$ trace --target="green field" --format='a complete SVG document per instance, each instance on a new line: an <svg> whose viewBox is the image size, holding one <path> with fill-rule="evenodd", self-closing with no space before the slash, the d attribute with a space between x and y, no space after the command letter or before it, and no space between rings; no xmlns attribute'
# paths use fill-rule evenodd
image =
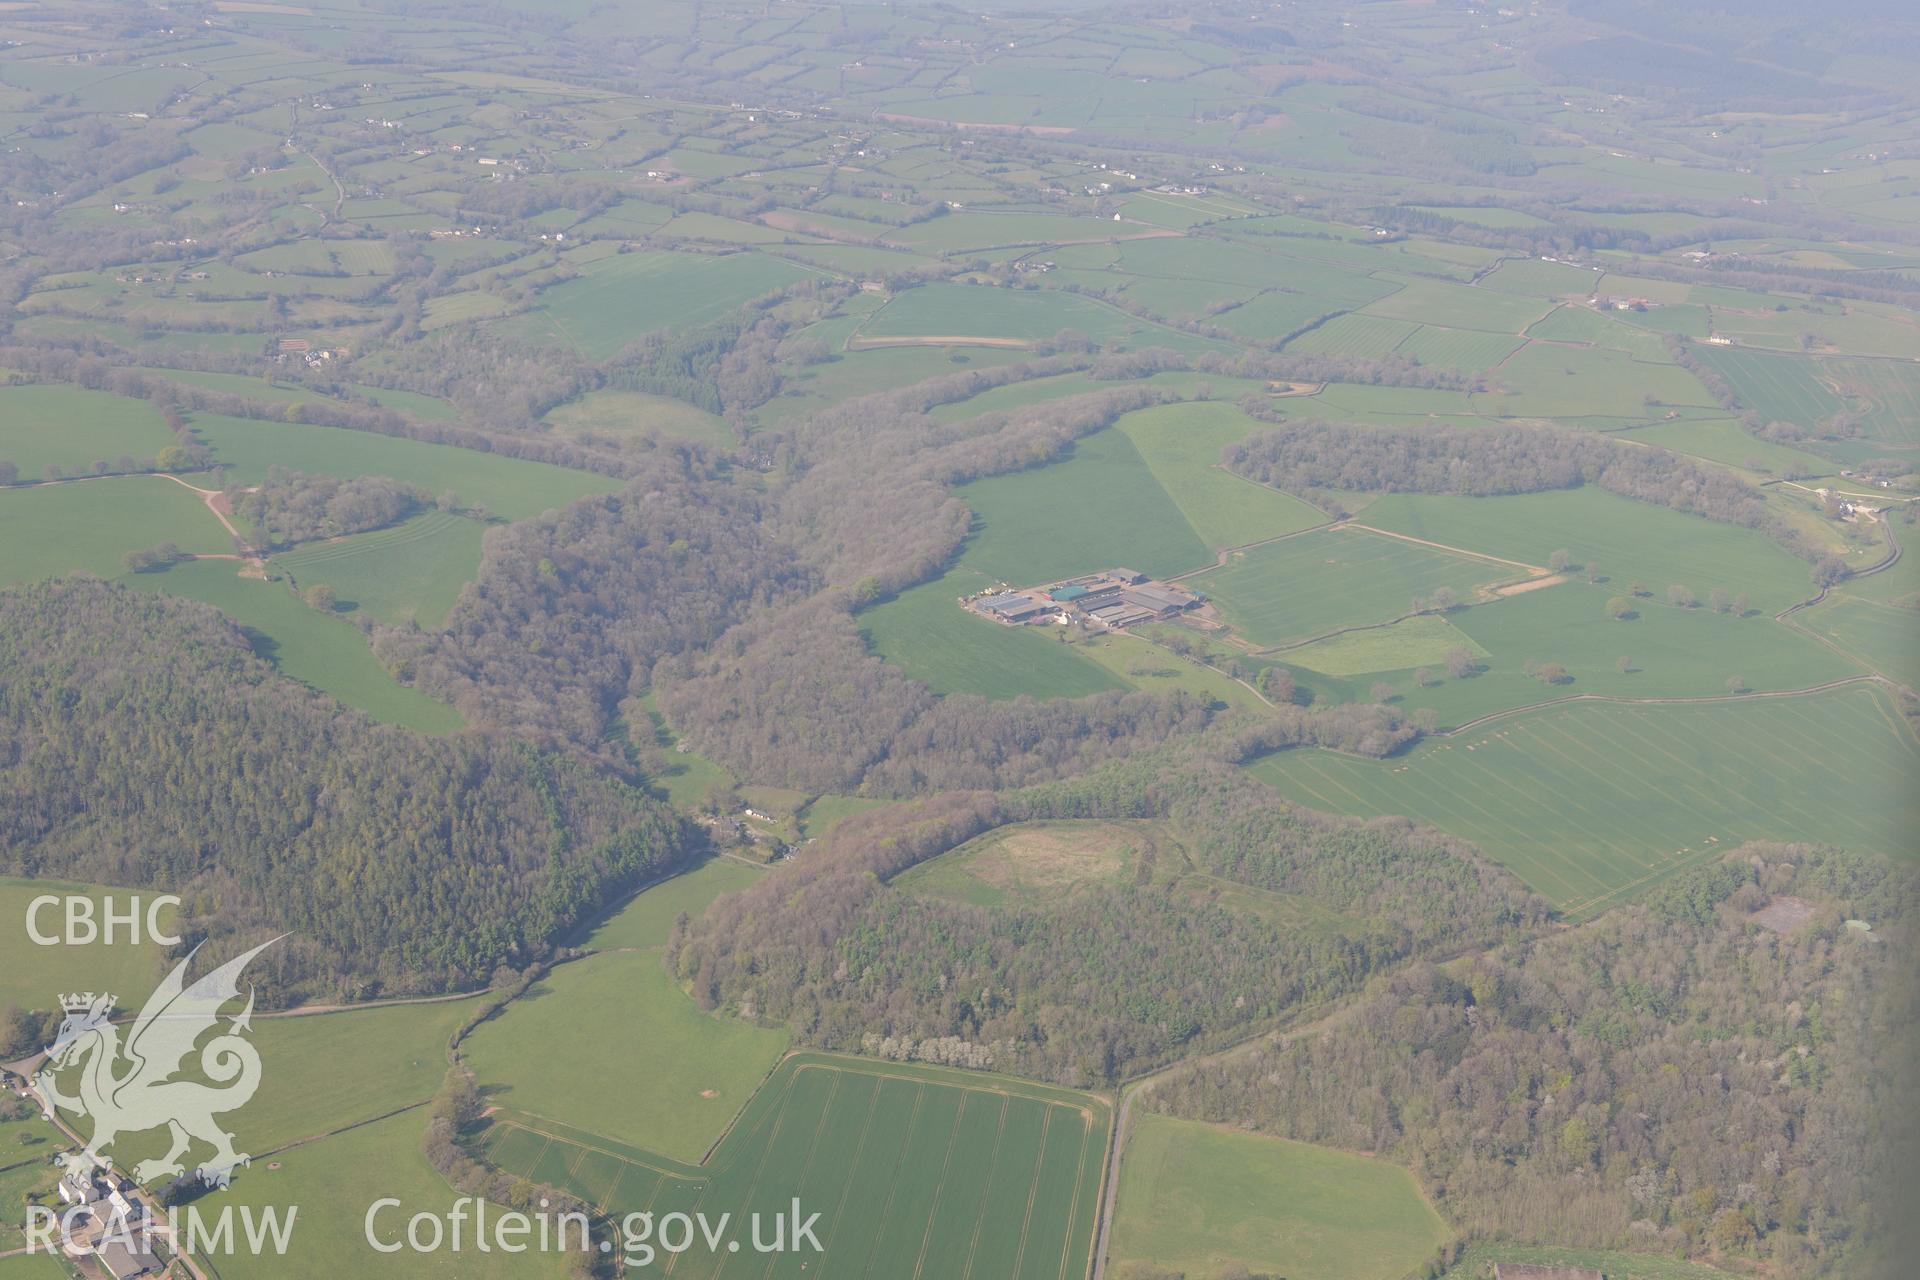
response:
<svg viewBox="0 0 1920 1280"><path fill-rule="evenodd" d="M255 1014L250 1037L261 1057L261 1083L253 1098L225 1121L239 1151L256 1157L256 1167L299 1144L416 1107L432 1098L446 1074L448 1045L455 1030L474 1013L479 997L435 1002L365 1008L287 1017ZM126 1167L164 1154L169 1142L163 1129L122 1136L114 1145L115 1157ZM122 1011L137 1014L151 986L123 990ZM190 1062L185 1077L204 1079ZM69 1093L75 1086L61 1079Z"/></svg>
<svg viewBox="0 0 1920 1280"><path fill-rule="evenodd" d="M1731 466L1782 477L1823 475L1831 473L1834 463L1811 453L1751 436L1737 421L1729 419L1699 419L1668 422L1619 433L1621 436Z"/></svg>
<svg viewBox="0 0 1920 1280"><path fill-rule="evenodd" d="M647 888L595 926L580 945L589 950L608 950L657 947L665 945L676 917L683 912L697 919L718 896L747 888L765 874L763 870L732 858L714 857L695 868Z"/></svg>
<svg viewBox="0 0 1920 1280"><path fill-rule="evenodd" d="M214 451L216 463L225 469L229 486L262 484L270 465L334 476L386 476L418 486L433 496L452 491L462 503L483 505L493 514L515 520L529 518L592 494L614 491L620 485L610 477L455 447L332 427L194 414L193 427Z"/></svg>
<svg viewBox="0 0 1920 1280"><path fill-rule="evenodd" d="M1784 421L1811 429L1848 406L1822 379L1820 368L1811 358L1699 344L1693 347L1694 354L1725 377L1742 403L1768 421Z"/></svg>
<svg viewBox="0 0 1920 1280"><path fill-rule="evenodd" d="M1509 335L1433 326L1422 326L1402 340L1395 353L1413 358L1426 365L1467 370L1485 370L1501 363L1522 345L1522 339Z"/></svg>
<svg viewBox="0 0 1920 1280"><path fill-rule="evenodd" d="M684 1161L698 1161L781 1057L788 1034L701 1011L666 972L656 946L637 951L603 953L559 967L503 1013L474 1031L462 1050L492 1101L518 1114L555 1120ZM594 1026L591 1037L579 1038L580 1027Z"/></svg>
<svg viewBox="0 0 1920 1280"><path fill-rule="evenodd" d="M1908 448L1920 445L1920 367L1910 360L1826 359L1821 362L1822 368L1856 404L1866 436L1891 445Z"/></svg>
<svg viewBox="0 0 1920 1280"><path fill-rule="evenodd" d="M1503 389L1500 393L1474 396L1474 403L1482 412L1503 417L1583 418L1602 417L1651 419L1663 415L1667 406L1713 406L1715 402L1697 378L1675 364L1638 360L1624 352L1598 347L1570 347L1530 342L1502 363L1492 379Z"/></svg>
<svg viewBox="0 0 1920 1280"><path fill-rule="evenodd" d="M1417 331L1419 326L1412 322L1355 312L1337 316L1292 340L1287 346L1288 351L1295 352L1372 357L1384 356Z"/></svg>
<svg viewBox="0 0 1920 1280"><path fill-rule="evenodd" d="M1728 680L1738 676L1748 689L1764 692L1800 689L1862 674L1865 668L1800 632L1752 610L1742 618L1704 606L1688 608L1628 597L1629 615L1616 621L1607 610L1618 593L1616 583L1590 584L1574 581L1458 611L1449 620L1467 648L1483 653L1480 672L1467 679L1439 678L1440 666L1430 657L1422 660L1439 683L1424 690L1398 675L1388 677L1406 709L1433 708L1442 725L1458 724L1498 710L1532 704L1550 697L1589 693L1628 699L1711 696L1726 693ZM1565 683L1549 685L1527 674L1527 662L1560 664L1568 671ZM1623 655L1631 660L1623 673L1617 663ZM1299 650L1281 654L1291 664Z"/></svg>
<svg viewBox="0 0 1920 1280"><path fill-rule="evenodd" d="M723 419L691 404L663 396L603 388L550 410L544 418L560 434L577 439L605 438L624 443L632 440L671 438L696 440L720 448L731 448L734 443L733 432Z"/></svg>
<svg viewBox="0 0 1920 1280"><path fill-rule="evenodd" d="M1524 569L1446 552L1357 528L1345 527L1309 532L1232 554L1226 564L1184 581L1187 586L1206 595L1240 636L1263 649L1303 640L1347 626L1363 626L1389 621L1411 611L1415 597L1425 598L1444 585L1462 604L1469 603L1484 584L1527 576Z"/></svg>
<svg viewBox="0 0 1920 1280"><path fill-rule="evenodd" d="M132 899L140 896L144 931L145 904L162 890L114 889L49 880L0 878L0 998L0 1013L15 1005L27 1010L58 1010L61 993L89 990L124 993L127 999L143 999L163 974L161 948L149 945L132 945L122 931L113 944L41 946L32 941L27 929L27 908L36 897L83 895L95 901L95 921L102 921L107 897L122 913L130 908ZM64 905L43 908L35 923L43 935L58 936L64 934ZM169 908L158 917L163 929L171 928L176 914Z"/></svg>
<svg viewBox="0 0 1920 1280"><path fill-rule="evenodd" d="M1050 338L1063 330L1075 330L1098 342L1132 337L1134 346L1164 345L1186 350L1211 346L1176 330L1164 329L1088 298L1055 290L1023 290L936 283L898 293L860 329L859 339L946 337L951 338L987 338L1031 342Z"/></svg>
<svg viewBox="0 0 1920 1280"><path fill-rule="evenodd" d="M23 480L39 480L48 466L60 467L65 474L85 474L97 460L118 471L123 455L142 466L174 441L155 407L150 402L67 385L0 386L0 462L12 462Z"/></svg>
<svg viewBox="0 0 1920 1280"><path fill-rule="evenodd" d="M1147 1112L1133 1118L1121 1163L1109 1263L1141 1263L1198 1277L1216 1275L1235 1263L1257 1273L1317 1280L1398 1280L1416 1270L1452 1233L1405 1169L1384 1161Z"/></svg>
<svg viewBox="0 0 1920 1280"><path fill-rule="evenodd" d="M1022 823L998 828L912 868L894 879L896 886L922 896L957 901L983 907L1015 906L1034 910L1056 905L1078 885L1124 883L1138 860L1141 849L1157 840L1156 823L1070 820Z"/></svg>
<svg viewBox="0 0 1920 1280"><path fill-rule="evenodd" d="M294 595L285 583L240 577L234 561L204 560L173 565L164 572L127 576L131 585L203 601L223 610L243 630L256 652L288 675L378 719L430 733L450 732L464 723L458 711L415 688L399 684L373 654L364 635L344 620L326 618Z"/></svg>
<svg viewBox="0 0 1920 1280"><path fill-rule="evenodd" d="M1825 636L1888 677L1914 689L1920 689L1920 612L1842 594L1811 610L1794 615L1795 623Z"/></svg>
<svg viewBox="0 0 1920 1280"><path fill-rule="evenodd" d="M1479 656L1485 652L1464 632L1444 618L1426 613L1385 626L1349 631L1284 652L1287 664L1335 676L1345 676L1439 666L1451 650L1465 648Z"/></svg>
<svg viewBox="0 0 1920 1280"><path fill-rule="evenodd" d="M419 1146L426 1124L424 1114L412 1111L354 1129L255 1163L237 1176L228 1192L204 1202L210 1208L277 1207L283 1216L291 1205L300 1207L286 1256L253 1253L244 1247L209 1259L223 1280L334 1280L342 1275L404 1278L474 1277L489 1280L499 1277L557 1280L569 1274L566 1258L557 1252L512 1254L475 1249L470 1224L464 1250L377 1252L366 1241L367 1217L374 1200L391 1197L403 1202L375 1218L375 1234L384 1243L403 1241L410 1216L425 1211L444 1218L460 1196L421 1156Z"/></svg>
<svg viewBox="0 0 1920 1280"><path fill-rule="evenodd" d="M80 571L111 578L122 574L124 553L170 540L186 553L229 553L231 539L195 493L169 479L156 476L130 476L0 490L0 584L25 582Z"/></svg>
<svg viewBox="0 0 1920 1280"><path fill-rule="evenodd" d="M1199 567L1213 559L1211 553L1126 434L1111 428L1081 439L1067 459L1052 465L978 480L954 491L973 509L980 531L962 552L961 563L994 579L1022 586L1120 565L1159 577Z"/></svg>
<svg viewBox="0 0 1920 1280"><path fill-rule="evenodd" d="M704 1167L690 1167L563 1127L496 1123L488 1158L509 1171L558 1183L613 1213L702 1211L710 1215L784 1212L794 1198L822 1216L815 1229L826 1254L751 1255L755 1275L787 1278L819 1275L916 1276L929 1280L1070 1280L1086 1273L1109 1123L1108 1107L1095 1097L1003 1077L807 1052L789 1057L756 1095ZM699 1247L676 1258L671 1274L699 1279L734 1273L726 1255Z"/></svg>
<svg viewBox="0 0 1920 1280"><path fill-rule="evenodd" d="M1520 297L1483 288L1425 279L1406 278L1401 289L1364 307L1364 314L1423 324L1516 335L1544 316L1551 306L1546 300Z"/></svg>
<svg viewBox="0 0 1920 1280"><path fill-rule="evenodd" d="M978 616L960 606L959 597L995 585L988 576L962 568L911 589L858 615L861 629L872 651L939 693L969 693L992 697L1072 697L1125 688L1126 684L1064 642L1062 629L1050 627L1009 627Z"/></svg>
<svg viewBox="0 0 1920 1280"><path fill-rule="evenodd" d="M1220 451L1262 425L1233 405L1215 401L1154 407L1126 415L1115 426L1131 441L1149 471L1203 542L1217 551L1301 530L1326 521L1326 515L1302 500L1234 475L1219 465Z"/></svg>
<svg viewBox="0 0 1920 1280"><path fill-rule="evenodd" d="M1867 685L1777 699L1733 699L1687 705L1572 704L1503 719L1449 738L1426 741L1401 757L1377 762L1315 750L1281 751L1251 766L1252 772L1295 800L1316 808L1353 815L1406 814L1472 841L1570 914L1581 917L1641 891L1676 871L1719 856L1734 845L1749 839L1812 840L1884 854L1911 855L1920 809L1909 786L1920 752L1882 693Z"/></svg>
<svg viewBox="0 0 1920 1280"><path fill-rule="evenodd" d="M440 626L465 585L478 574L483 528L478 522L446 512L430 511L392 527L308 545L274 556L274 562L291 575L300 591L322 583L336 590L340 612L363 614L393 626L414 620L427 629Z"/></svg>
<svg viewBox="0 0 1920 1280"><path fill-rule="evenodd" d="M616 254L583 265L578 276L543 290L533 311L490 324L494 333L536 344L565 346L592 361L609 360L631 341L660 328L696 326L708 322L745 303L811 276L813 272L758 252L746 252L712 255L655 250Z"/></svg>
<svg viewBox="0 0 1920 1280"><path fill-rule="evenodd" d="M1544 566L1554 550L1567 549L1575 566L1596 565L1618 589L1638 579L1662 599L1669 585L1687 585L1701 601L1714 586L1749 595L1754 607L1772 613L1811 594L1806 564L1758 532L1644 504L1589 486L1571 490L1486 498L1439 495L1384 495L1369 505L1358 519L1366 525L1478 553Z"/></svg>

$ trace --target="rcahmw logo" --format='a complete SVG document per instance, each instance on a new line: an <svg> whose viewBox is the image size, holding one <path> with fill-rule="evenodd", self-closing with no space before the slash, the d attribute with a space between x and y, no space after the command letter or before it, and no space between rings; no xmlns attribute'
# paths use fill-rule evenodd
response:
<svg viewBox="0 0 1920 1280"><path fill-rule="evenodd" d="M260 1086L261 1060L250 1040L255 993L248 989L244 1009L223 1019L221 1010L241 996L240 975L271 942L258 946L188 985L186 975L199 947L176 965L126 1027L114 1020L115 996L90 992L61 996L65 1017L31 1085L51 1120L63 1113L92 1123L81 1149L62 1158L65 1168L59 1190L65 1213L33 1205L27 1230L30 1248L51 1248L57 1234L66 1253L99 1252L113 1246L143 1252L155 1232L182 1238L190 1249L223 1250L243 1241L255 1249L284 1252L297 1212L244 1212L242 1230L236 1237L229 1206L210 1224L196 1206L188 1206L183 1231L154 1220L137 1185L185 1175L184 1159L197 1148L211 1148L192 1173L204 1187L226 1187L237 1168L250 1162L217 1118L244 1107ZM125 1180L108 1153L120 1137L165 1129L171 1140L165 1155L140 1161Z"/></svg>

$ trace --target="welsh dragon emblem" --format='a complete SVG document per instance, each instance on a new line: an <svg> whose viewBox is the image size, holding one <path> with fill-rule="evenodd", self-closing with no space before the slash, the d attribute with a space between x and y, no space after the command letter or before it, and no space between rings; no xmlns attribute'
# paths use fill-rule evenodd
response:
<svg viewBox="0 0 1920 1280"><path fill-rule="evenodd" d="M49 1105L92 1119L94 1132L83 1150L67 1159L72 1172L83 1174L107 1164L101 1153L120 1136L167 1128L172 1146L163 1158L141 1161L132 1172L144 1184L184 1173L181 1161L196 1140L214 1147L213 1155L197 1166L196 1173L207 1186L227 1187L236 1168L249 1162L214 1117L240 1108L255 1094L262 1075L258 1052L247 1039L255 1000L249 988L246 1007L198 1049L198 1074L202 1079L179 1079L202 1036L219 1028L221 1008L240 996L239 980L244 967L273 943L269 941L187 985L185 976L199 948L180 962L150 996L121 1041L121 1028L112 1019L115 996L90 992L61 998L66 1016L34 1085ZM79 1067L78 1097L61 1093L54 1077Z"/></svg>

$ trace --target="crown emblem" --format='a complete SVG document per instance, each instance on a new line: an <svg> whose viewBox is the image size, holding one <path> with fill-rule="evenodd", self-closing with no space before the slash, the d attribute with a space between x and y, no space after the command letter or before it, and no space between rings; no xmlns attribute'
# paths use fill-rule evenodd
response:
<svg viewBox="0 0 1920 1280"><path fill-rule="evenodd" d="M95 1005L96 993L90 992L68 994L61 997L61 1005L68 1013L84 1013L90 1011ZM111 1006L116 999L109 993L99 998L103 1006Z"/></svg>

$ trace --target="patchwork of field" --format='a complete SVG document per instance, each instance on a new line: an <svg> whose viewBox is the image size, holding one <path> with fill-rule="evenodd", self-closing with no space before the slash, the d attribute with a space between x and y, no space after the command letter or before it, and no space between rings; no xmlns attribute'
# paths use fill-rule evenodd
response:
<svg viewBox="0 0 1920 1280"><path fill-rule="evenodd" d="M1452 1234L1406 1170L1386 1161L1146 1112L1131 1119L1120 1171L1109 1263L1136 1264L1196 1276L1224 1274L1232 1266L1277 1276L1309 1276L1324 1280L1395 1280L1412 1272Z"/></svg>
<svg viewBox="0 0 1920 1280"><path fill-rule="evenodd" d="M1489 583L1528 576L1525 566L1499 564L1350 526L1308 532L1232 553L1224 565L1184 580L1184 585L1207 596L1239 635L1258 647L1269 648L1322 635L1340 628L1386 622L1414 610L1416 599L1425 600L1443 586L1464 604Z"/></svg>
<svg viewBox="0 0 1920 1280"><path fill-rule="evenodd" d="M932 1280L1057 1280L1086 1273L1109 1125L1109 1107L1099 1098L1003 1077L805 1052L785 1059L702 1167L675 1162L563 1127L497 1120L488 1139L488 1159L510 1172L559 1185L613 1214L682 1212L731 1213L736 1224L753 1212L786 1213L793 1200L822 1215L816 1229L825 1255L706 1252L704 1244L674 1260L674 1276L920 1276Z"/></svg>
<svg viewBox="0 0 1920 1280"><path fill-rule="evenodd" d="M1920 807L1909 786L1920 752L1883 692L1857 684L1823 693L1767 699L1739 698L1671 705L1569 704L1520 715L1418 745L1402 757L1377 762L1315 750L1277 752L1249 767L1255 775L1310 807L1351 815L1406 814L1474 842L1570 915L1587 916L1748 839L1808 840L1897 856L1911 856Z"/></svg>
<svg viewBox="0 0 1920 1280"><path fill-rule="evenodd" d="M690 254L665 249L616 254L584 264L576 277L543 290L533 311L491 323L494 333L528 343L567 347L590 361L608 360L634 339L666 326L689 327L711 321L744 303L809 276L806 269L762 253Z"/></svg>

